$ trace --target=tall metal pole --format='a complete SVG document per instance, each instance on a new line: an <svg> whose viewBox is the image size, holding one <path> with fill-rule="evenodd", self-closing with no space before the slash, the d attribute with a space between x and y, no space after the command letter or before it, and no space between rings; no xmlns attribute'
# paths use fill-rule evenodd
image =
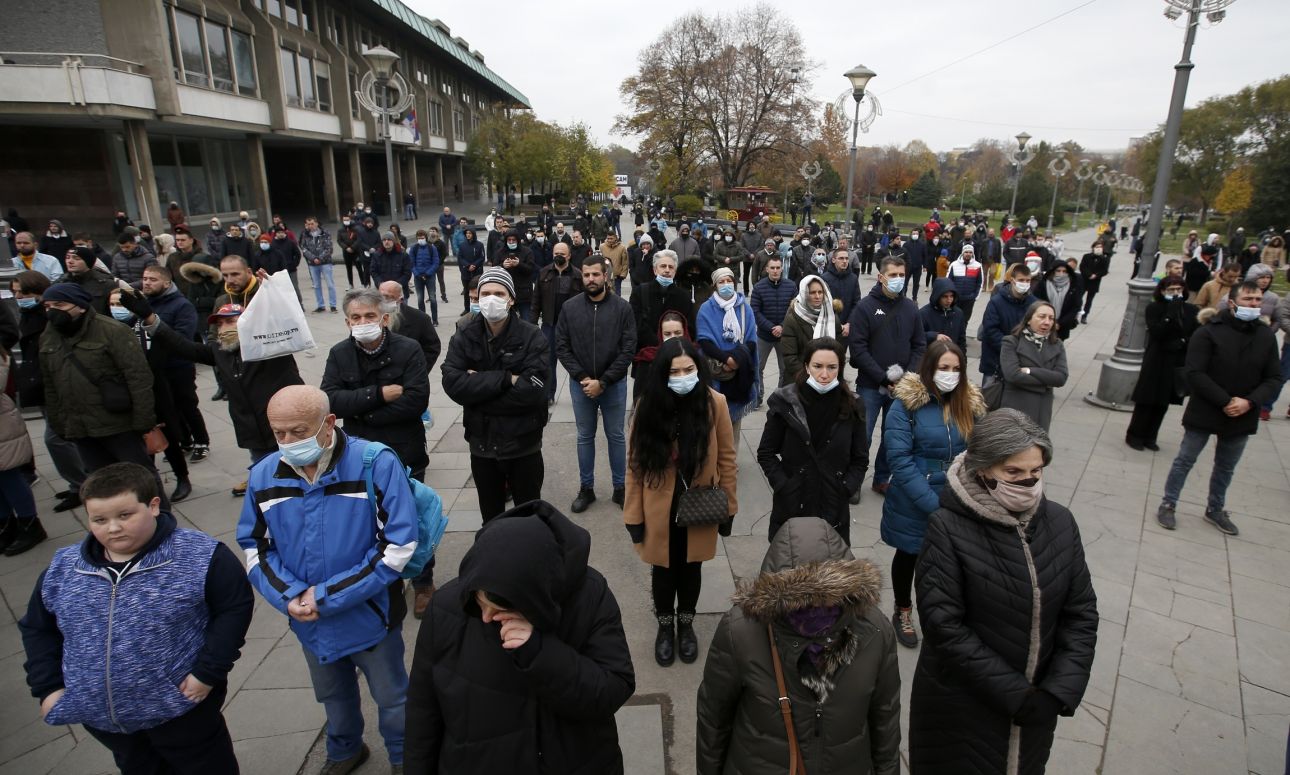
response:
<svg viewBox="0 0 1290 775"><path fill-rule="evenodd" d="M1156 176L1137 276L1129 284L1130 297L1124 314L1121 330L1114 353L1103 365L1096 394L1086 396L1087 401L1099 406L1125 411L1132 409L1132 396L1141 366L1146 343L1145 310L1155 286L1152 276L1163 224L1163 214L1170 183L1190 73L1194 66L1191 55L1204 0L1192 0L1187 23L1182 58L1175 67L1175 77L1167 121L1158 159Z"/></svg>
<svg viewBox="0 0 1290 775"><path fill-rule="evenodd" d="M845 212L844 230L851 228L851 220L852 202L854 178L857 155L857 144L859 125L860 99L858 96L855 100L855 115L853 123L853 134L850 152L850 160L848 176L847 193Z"/></svg>
<svg viewBox="0 0 1290 775"><path fill-rule="evenodd" d="M1014 160L1014 164L1016 168L1011 203L1009 210L1009 215L1014 218L1016 217L1016 202L1020 177L1022 168L1020 162Z"/></svg>
<svg viewBox="0 0 1290 775"><path fill-rule="evenodd" d="M394 168L391 137L390 114L391 105L389 84L388 79L382 83L383 105L384 109L382 116L388 185L389 189L388 196L390 211L390 223L398 222L399 211L396 206Z"/></svg>
<svg viewBox="0 0 1290 775"><path fill-rule="evenodd" d="M1084 178L1078 178L1077 203L1077 208L1072 227L1073 232L1078 230L1079 219L1082 207L1082 187L1084 183Z"/></svg>

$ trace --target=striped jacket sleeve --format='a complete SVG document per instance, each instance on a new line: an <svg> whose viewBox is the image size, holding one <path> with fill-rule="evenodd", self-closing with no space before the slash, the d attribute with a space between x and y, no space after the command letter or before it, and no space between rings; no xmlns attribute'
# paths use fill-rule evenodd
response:
<svg viewBox="0 0 1290 775"><path fill-rule="evenodd" d="M287 614L287 603L307 590L309 585L292 574L282 563L274 539L270 534L268 524L254 491L249 491L244 499L236 533L237 541L244 554L249 581L263 597L283 614Z"/></svg>
<svg viewBox="0 0 1290 775"><path fill-rule="evenodd" d="M315 597L321 617L337 614L387 591L388 586L400 577L404 567L416 549L419 526L416 508L405 470L394 452L381 452L373 462L373 479L376 515L372 545L360 564L337 573L315 588Z"/></svg>

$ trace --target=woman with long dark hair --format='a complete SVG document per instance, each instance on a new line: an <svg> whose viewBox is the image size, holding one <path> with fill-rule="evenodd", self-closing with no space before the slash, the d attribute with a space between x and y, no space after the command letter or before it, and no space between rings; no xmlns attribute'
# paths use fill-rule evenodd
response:
<svg viewBox="0 0 1290 775"><path fill-rule="evenodd" d="M975 423L988 411L979 389L967 380L966 356L952 341L938 340L928 345L918 373L905 374L892 388L893 403L886 416L883 432L892 471L891 485L884 500L881 527L883 541L896 549L890 570L895 606L892 621L900 644L913 648L919 641L913 622L912 587L916 562L931 513L937 508L949 465L965 448Z"/></svg>
<svg viewBox="0 0 1290 775"><path fill-rule="evenodd" d="M1187 392L1185 379L1180 378L1179 370L1184 367L1189 339L1198 327L1199 307L1187 302L1188 292L1185 279L1174 276L1167 276L1159 282L1145 311L1147 342L1141 371L1133 393L1134 409L1126 433L1126 444L1136 450L1158 450L1157 434L1170 405L1181 405Z"/></svg>
<svg viewBox="0 0 1290 775"><path fill-rule="evenodd" d="M624 510L625 525L641 559L651 566L651 589L659 628L655 644L655 659L661 666L671 665L677 655L687 664L698 659L698 641L692 626L701 586L701 563L714 557L719 530L716 524L682 527L675 523L681 493L691 488L720 487L727 496L729 517L722 528L726 533L737 509L735 439L724 396L708 387L710 376L706 360L690 340L682 335L660 345L648 376L641 384L641 391L630 429Z"/></svg>
<svg viewBox="0 0 1290 775"><path fill-rule="evenodd" d="M850 545L849 498L860 490L868 465L868 443L864 411L841 375L845 349L839 341L828 336L809 341L801 355L805 366L792 383L775 391L767 401L768 414L756 457L774 493L769 532L770 541L785 522L794 517L821 517Z"/></svg>

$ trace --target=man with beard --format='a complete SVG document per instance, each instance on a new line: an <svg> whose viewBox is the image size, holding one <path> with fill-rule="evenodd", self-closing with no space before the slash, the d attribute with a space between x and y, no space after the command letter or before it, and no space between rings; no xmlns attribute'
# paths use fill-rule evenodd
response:
<svg viewBox="0 0 1290 775"><path fill-rule="evenodd" d="M561 308L570 299L582 292L581 273L570 265L569 246L558 242L554 248L552 264L541 270L538 282L538 303L535 309L535 318L548 342L550 354L550 371L547 383L548 405L554 405L557 384L556 371L557 356L555 341L555 328L558 322Z"/></svg>
<svg viewBox="0 0 1290 775"><path fill-rule="evenodd" d="M388 330L415 341L420 345L426 364L427 376L438 360L442 349L441 341L429 316L408 304L399 284L393 281L385 281L377 289L382 298L381 311L389 316Z"/></svg>
<svg viewBox="0 0 1290 775"><path fill-rule="evenodd" d="M35 236L29 232L23 231L15 235L14 241L17 254L12 259L13 267L20 270L38 271L50 278L51 283L57 283L63 274L63 266L59 259L54 256L37 251Z"/></svg>
<svg viewBox="0 0 1290 775"><path fill-rule="evenodd" d="M238 447L248 450L252 465L279 448L265 410L272 396L284 386L303 384L294 357L290 354L253 362L243 362L236 322L245 309L241 304L223 304L206 322L215 328L215 335L206 345L187 338L164 323L142 295L122 294L120 302L142 322L155 347L169 350L176 356L215 367L222 389L227 395L229 413ZM245 495L247 483L245 479L231 489L234 497ZM224 259L224 267L236 259Z"/></svg>
<svg viewBox="0 0 1290 775"><path fill-rule="evenodd" d="M171 356L162 363L159 371L154 369L154 375L160 375L167 385L175 413L180 421L176 429L183 448L191 452L190 462L200 462L208 456L210 439L199 405L196 389L194 362L181 357ZM198 317L196 307L179 289L168 268L153 265L144 271L143 292L153 309L167 325L186 338L196 339L198 331Z"/></svg>

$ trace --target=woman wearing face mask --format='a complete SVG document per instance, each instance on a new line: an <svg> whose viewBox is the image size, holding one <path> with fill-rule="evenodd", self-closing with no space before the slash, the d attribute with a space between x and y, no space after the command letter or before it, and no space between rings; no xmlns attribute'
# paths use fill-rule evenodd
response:
<svg viewBox="0 0 1290 775"><path fill-rule="evenodd" d="M794 381L804 371L806 364L805 352L810 341L822 338L842 339L842 322L836 311L831 294L826 283L821 278L812 276L801 279L798 285L798 293L784 318L780 343L783 357L784 373L779 381L786 385Z"/></svg>
<svg viewBox="0 0 1290 775"><path fill-rule="evenodd" d="M1028 415L1046 431L1051 421L1054 388L1061 387L1065 384L1069 374L1064 346L1058 336L1054 308L1049 302L1036 301L1027 310L1022 320L1010 335L1003 337L1000 356L1000 373L1004 383L1001 406L1018 410Z"/></svg>
<svg viewBox="0 0 1290 775"><path fill-rule="evenodd" d="M806 368L794 380L769 396L766 422L757 452L758 461L774 493L769 532L769 540L791 517L821 517L850 545L849 499L860 490L869 464L864 413L841 374L845 347L837 340L827 336L809 341L802 355Z"/></svg>
<svg viewBox="0 0 1290 775"><path fill-rule="evenodd" d="M697 315L697 342L703 353L721 368L722 374L714 374L715 387L726 399L737 439L742 419L756 403L759 395L755 316L744 295L735 291L735 278L733 269L722 267L711 273L715 292L699 309Z"/></svg>
<svg viewBox="0 0 1290 775"><path fill-rule="evenodd" d="M988 415L974 425L967 449L949 467L939 509L931 515L917 565L916 588L924 639L912 685L909 722L910 770L923 775L978 773L1042 773L1047 761L1059 715L1073 716L1089 681L1098 627L1096 599L1076 522L1069 510L1043 497L1043 471L1053 457L1049 436L1023 413L1004 408Z"/></svg>
<svg viewBox="0 0 1290 775"><path fill-rule="evenodd" d="M1187 392L1186 379L1180 379L1180 370L1184 367L1188 344L1198 325L1199 308L1186 301L1188 295L1185 281L1179 277L1166 277L1160 281L1145 312L1147 339L1142 366L1133 394L1134 408L1126 434L1126 444L1136 450L1148 449L1158 451L1157 434L1170 405L1181 405Z"/></svg>
<svg viewBox="0 0 1290 775"><path fill-rule="evenodd" d="M660 666L670 666L678 655L688 664L698 657L698 641L692 626L702 581L701 563L715 557L718 525L677 526L676 516L681 494L688 488L719 487L727 495L729 520L719 528L727 535L737 509L735 436L724 396L707 386L710 377L706 359L692 343L682 335L660 345L631 420L623 520L637 553L651 568L651 593L659 627L655 642L655 658Z"/></svg>
<svg viewBox="0 0 1290 775"><path fill-rule="evenodd" d="M1056 312L1056 332L1063 342L1068 339L1073 329L1078 326L1079 314L1081 310L1083 288L1078 278L1074 276L1069 265L1058 260L1052 267L1042 281L1036 284L1035 291L1036 298L1050 302Z"/></svg>
<svg viewBox="0 0 1290 775"><path fill-rule="evenodd" d="M928 345L918 373L905 374L892 388L893 403L886 417L882 434L892 471L890 485L884 500L881 527L882 540L896 549L890 572L896 608L891 619L900 644L913 648L919 643L913 622L911 593L916 562L922 545L929 517L939 506L949 464L964 451L975 424L988 411L979 389L966 379L966 359L961 349L951 341L937 340Z"/></svg>
<svg viewBox="0 0 1290 775"><path fill-rule="evenodd" d="M658 331L658 345L648 345L640 348L633 359L632 373L633 381L633 395L639 398L642 392L642 381L647 379L653 363L662 344L670 339L682 337L693 342L686 316L680 312L673 310L665 311L660 320Z"/></svg>
<svg viewBox="0 0 1290 775"><path fill-rule="evenodd" d="M1083 281L1085 294L1081 322L1087 323L1088 314L1091 310L1093 299L1100 290L1100 285L1104 276L1108 273L1110 260L1099 241L1092 245L1090 252L1085 254L1082 258L1079 265L1079 273Z"/></svg>

